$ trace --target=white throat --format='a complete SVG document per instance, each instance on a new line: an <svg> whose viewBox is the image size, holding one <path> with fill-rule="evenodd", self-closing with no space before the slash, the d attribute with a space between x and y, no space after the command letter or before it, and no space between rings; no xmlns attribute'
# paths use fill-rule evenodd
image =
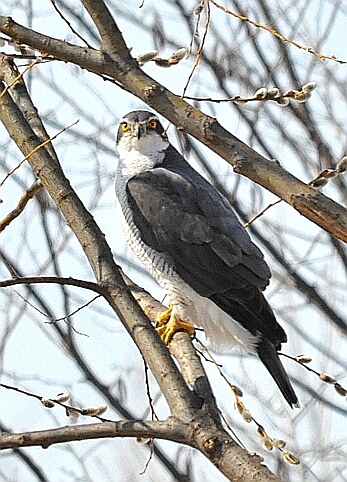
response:
<svg viewBox="0 0 347 482"><path fill-rule="evenodd" d="M119 176L123 178L123 180L127 180L141 173L151 169L162 162L165 156L165 152L169 145L169 142L164 138L159 135L145 135L138 139L133 136L125 136L120 139L117 148L119 155L119 162L117 172L117 177Z"/></svg>

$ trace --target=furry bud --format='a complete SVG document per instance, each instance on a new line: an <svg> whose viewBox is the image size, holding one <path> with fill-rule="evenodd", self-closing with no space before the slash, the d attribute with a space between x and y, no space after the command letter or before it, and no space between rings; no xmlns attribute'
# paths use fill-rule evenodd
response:
<svg viewBox="0 0 347 482"><path fill-rule="evenodd" d="M302 90L307 92L311 92L317 88L317 84L314 82L310 82L306 84L302 87Z"/></svg>
<svg viewBox="0 0 347 482"><path fill-rule="evenodd" d="M148 62L152 60L158 55L158 51L157 50L154 50L138 55L136 59L139 64L139 65L143 65Z"/></svg>
<svg viewBox="0 0 347 482"><path fill-rule="evenodd" d="M327 383L331 384L335 384L336 382L336 378L326 373L321 373L319 377L321 380Z"/></svg>
<svg viewBox="0 0 347 482"><path fill-rule="evenodd" d="M104 413L107 409L107 406L105 405L101 405L97 406L93 406L87 407L82 409L81 412L82 415L93 416L99 416Z"/></svg>
<svg viewBox="0 0 347 482"><path fill-rule="evenodd" d="M347 168L347 156L344 156L338 163L336 167L336 171L339 173L345 172Z"/></svg>
<svg viewBox="0 0 347 482"><path fill-rule="evenodd" d="M181 60L187 55L187 50L184 48L182 48L176 51L171 55L169 60L172 59L180 61Z"/></svg>
<svg viewBox="0 0 347 482"><path fill-rule="evenodd" d="M263 88L258 89L255 93L253 97L257 99L265 99L267 95L267 91L268 92L266 88L262 87Z"/></svg>
<svg viewBox="0 0 347 482"><path fill-rule="evenodd" d="M55 406L54 402L53 402L49 399L42 397L41 400L40 400L43 405L47 408L53 408Z"/></svg>
<svg viewBox="0 0 347 482"><path fill-rule="evenodd" d="M66 393L60 393L55 396L56 397L51 398L52 401L57 402L63 403L67 402L70 398L70 395Z"/></svg>

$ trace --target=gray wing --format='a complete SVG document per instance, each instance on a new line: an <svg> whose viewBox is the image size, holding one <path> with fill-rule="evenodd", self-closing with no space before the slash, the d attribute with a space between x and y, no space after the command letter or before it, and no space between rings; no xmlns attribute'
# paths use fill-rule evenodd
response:
<svg viewBox="0 0 347 482"><path fill-rule="evenodd" d="M170 257L176 273L200 295L208 297L254 334L263 333L276 347L286 340L286 335L276 320L271 309L261 292L266 286L271 275L260 250L253 244L245 229L241 225L227 200L210 184L187 164L177 152L177 156L169 156L171 163L165 161L162 165L132 178L127 185L128 200L132 208L135 223L140 230L143 242Z"/></svg>

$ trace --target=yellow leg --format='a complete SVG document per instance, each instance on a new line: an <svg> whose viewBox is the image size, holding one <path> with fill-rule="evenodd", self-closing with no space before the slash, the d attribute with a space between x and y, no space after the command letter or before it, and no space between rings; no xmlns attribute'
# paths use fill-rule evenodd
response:
<svg viewBox="0 0 347 482"><path fill-rule="evenodd" d="M172 313L173 306L170 302L169 308L161 313L158 318L156 330L165 345L169 344L172 338L177 331L185 331L191 335L194 335L195 331L194 327L190 324L188 322L182 321L176 316Z"/></svg>

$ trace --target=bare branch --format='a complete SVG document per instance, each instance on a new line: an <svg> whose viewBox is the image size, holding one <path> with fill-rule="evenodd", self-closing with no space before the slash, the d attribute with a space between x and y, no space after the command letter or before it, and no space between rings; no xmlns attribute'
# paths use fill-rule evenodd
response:
<svg viewBox="0 0 347 482"><path fill-rule="evenodd" d="M262 29L268 32L283 42L286 42L300 49L304 50L308 53L312 54L321 59L331 60L340 64L346 64L347 61L337 59L335 56L330 56L322 54L313 50L313 48L305 46L284 36L274 29L264 25L249 18L231 11L219 4L213 0L208 1L218 8L222 10L226 13L235 17L239 20L246 22L250 24L255 27Z"/></svg>
<svg viewBox="0 0 347 482"><path fill-rule="evenodd" d="M7 179L27 160L38 150L47 145L53 140L57 138L57 137L68 129L70 128L78 122L78 120L68 126L61 129L60 131L50 138L47 139L41 143L37 146L22 159L4 178L0 183L0 187L4 184ZM5 91L2 92L5 93Z"/></svg>
<svg viewBox="0 0 347 482"><path fill-rule="evenodd" d="M4 219L0 221L0 233L15 219L23 212L29 200L33 198L43 187L41 181L37 180L21 197L16 208L11 211Z"/></svg>
<svg viewBox="0 0 347 482"><path fill-rule="evenodd" d="M16 454L19 459L23 461L26 466L30 469L41 482L49 482L49 478L47 478L45 474L41 469L39 465L27 454L19 449L13 448L13 452ZM3 425L4 424L0 422L0 431L3 433L9 433L9 432L8 428Z"/></svg>
<svg viewBox="0 0 347 482"><path fill-rule="evenodd" d="M90 290L98 293L102 295L105 293L105 288L94 282L68 277L68 278L52 276L33 276L31 277L16 277L6 280L0 281L0 287L7 287L16 285L21 284L40 284L45 283L52 284L69 285ZM127 289L124 285L120 289Z"/></svg>
<svg viewBox="0 0 347 482"><path fill-rule="evenodd" d="M164 422L156 421L133 421L105 422L93 424L77 425L55 429L15 434L3 434L0 438L0 450L22 447L39 446L46 448L53 444L70 442L76 440L82 440L106 438L131 437L150 438L156 438L170 440L182 443L187 443L188 438L188 426L171 418Z"/></svg>
<svg viewBox="0 0 347 482"><path fill-rule="evenodd" d="M58 14L62 19L68 26L69 28L73 33L75 35L90 48L92 48L92 46L88 44L88 43L79 33L76 29L74 29L72 25L64 15L58 7L56 2L55 0L51 0L51 2L54 8Z"/></svg>
<svg viewBox="0 0 347 482"><path fill-rule="evenodd" d="M75 63L95 73L108 75L118 81L135 95L154 108L179 128L190 134L212 149L234 167L235 172L250 178L288 203L309 219L339 239L347 242L347 221L346 210L340 205L299 180L275 163L258 154L226 130L214 119L206 115L166 89L141 71L135 59L131 58L129 52L124 50L124 41L117 43L120 33L113 20L103 32L103 44L109 49L107 52L111 59L105 59L103 52L80 47L45 36L17 24L8 17L0 17L0 31L32 47L55 56L62 60ZM98 9L102 1L88 3L88 7L97 17L100 13ZM105 7L101 7L102 13L106 15Z"/></svg>

